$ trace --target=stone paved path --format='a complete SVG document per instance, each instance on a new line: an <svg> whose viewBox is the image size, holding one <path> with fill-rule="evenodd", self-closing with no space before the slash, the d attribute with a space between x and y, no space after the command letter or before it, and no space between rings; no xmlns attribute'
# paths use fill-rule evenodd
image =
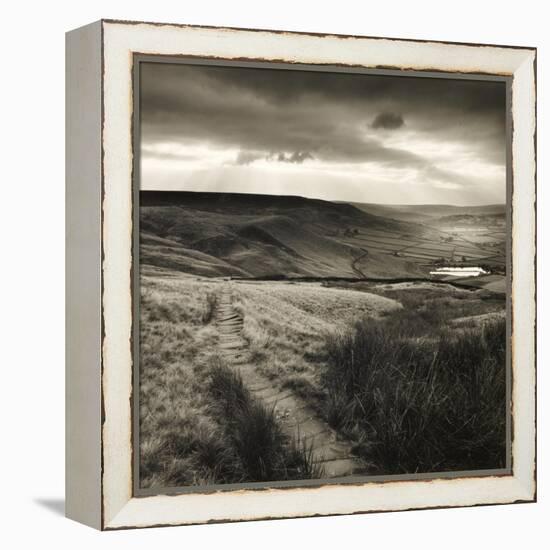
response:
<svg viewBox="0 0 550 550"><path fill-rule="evenodd" d="M281 427L288 436L299 438L312 450L313 462L323 468L325 479L364 473L365 469L361 460L352 454L350 443L337 439L336 432L299 397L289 390L281 390L270 380L258 372L249 361L249 355L246 342L242 336L243 320L241 316L233 307L230 285L225 285L216 309L216 322L220 335L220 354L230 366L238 371L247 387L254 397L270 408L274 408Z"/></svg>

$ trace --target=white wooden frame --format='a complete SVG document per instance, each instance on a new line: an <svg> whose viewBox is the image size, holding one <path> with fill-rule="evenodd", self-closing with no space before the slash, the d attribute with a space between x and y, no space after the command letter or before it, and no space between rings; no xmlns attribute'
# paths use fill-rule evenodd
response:
<svg viewBox="0 0 550 550"><path fill-rule="evenodd" d="M387 39L121 22L104 20L67 34L67 516L100 529L107 529L336 514L533 501L536 497L535 341L536 167L535 158L536 50L530 48L487 46ZM233 491L133 498L132 491L132 129L132 66L134 53L174 55L363 67L512 75L513 241L512 299L514 306L512 333L513 475L420 481L392 481L318 487Z"/></svg>

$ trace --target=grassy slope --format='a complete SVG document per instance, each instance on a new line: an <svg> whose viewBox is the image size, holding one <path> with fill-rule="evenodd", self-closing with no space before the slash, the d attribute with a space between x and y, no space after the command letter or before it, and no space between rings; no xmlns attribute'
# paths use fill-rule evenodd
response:
<svg viewBox="0 0 550 550"><path fill-rule="evenodd" d="M142 262L205 276L225 275L254 276L284 275L289 276L337 276L352 277L357 276L351 265L354 259L363 254L362 245L343 233L353 230L365 235L372 230L391 231L395 238L402 234L421 234L425 231L421 226L382 218L365 213L350 205L293 197L204 194L200 193L154 194L143 192L140 211ZM373 263L377 275L404 276L410 272L411 265L405 260L379 255ZM364 267L368 272L371 265L367 262Z"/></svg>
<svg viewBox="0 0 550 550"><path fill-rule="evenodd" d="M161 238L147 232L142 232L140 240L140 263L145 265L185 272L190 274L209 277L221 276L247 276L247 272L211 255L189 248L174 240Z"/></svg>
<svg viewBox="0 0 550 550"><path fill-rule="evenodd" d="M243 385L239 377L225 365L215 353L219 335L212 323L219 285L205 281L200 282L158 270L147 269L141 276L140 347L140 481L143 488L156 488L203 484L302 479L319 476L307 448L295 441L289 441L280 430L273 411L256 402Z"/></svg>
<svg viewBox="0 0 550 550"><path fill-rule="evenodd" d="M302 396L309 397L317 396L321 390L320 378L326 358L325 346L328 336L344 329L356 319L365 316L374 318L394 309L399 309L400 305L394 300L372 294L329 288L314 284L266 283L240 283L234 285L236 307L244 316L244 337L248 340L253 362L267 376L280 386L295 388Z"/></svg>
<svg viewBox="0 0 550 550"><path fill-rule="evenodd" d="M505 421L505 382L503 298L487 291L454 289L431 284L416 285L410 284L384 285L363 284L344 285L363 292L303 285L246 283L234 286L245 320L245 332L257 366L279 386L291 388L311 403L335 427L355 443L357 452L371 465L372 473L397 473L502 467L504 463ZM464 322L464 316L484 316L490 323ZM393 301L377 302L376 294ZM463 318L459 324L454 323L455 318Z"/></svg>
<svg viewBox="0 0 550 550"><path fill-rule="evenodd" d="M164 279L142 275L141 282L140 417L141 483L143 487L169 486L211 483L219 474L208 466L208 456L217 450L223 451L223 431L210 406L204 389L206 376L203 367L208 359L206 351L216 345L217 337L215 330L202 321L208 317L206 306L208 292L213 290L209 284L197 284L190 280Z"/></svg>

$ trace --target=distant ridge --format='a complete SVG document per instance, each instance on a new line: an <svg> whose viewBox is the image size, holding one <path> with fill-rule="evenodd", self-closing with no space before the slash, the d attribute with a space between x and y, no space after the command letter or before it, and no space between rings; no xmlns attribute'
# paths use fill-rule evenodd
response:
<svg viewBox="0 0 550 550"><path fill-rule="evenodd" d="M504 216L506 211L506 204L496 204L469 206L462 206L443 204L401 205L390 205L370 203L358 203L354 202L353 205L358 209L373 215L411 222L421 223L425 223L435 219L458 215L461 216L465 215L478 216L499 215Z"/></svg>
<svg viewBox="0 0 550 550"><path fill-rule="evenodd" d="M142 191L140 193L140 203L144 206L152 206L184 204L188 206L203 205L207 204L226 208L231 205L263 207L269 206L287 208L305 207L313 204L328 205L343 212L352 213L351 206L355 211L355 206L349 203L328 201L320 199L312 199L294 195L272 195L241 193L229 193L182 191Z"/></svg>
<svg viewBox="0 0 550 550"><path fill-rule="evenodd" d="M500 208L504 209L507 205L504 203L492 203L481 205L459 205L443 203L396 204L376 203L368 203L353 201L336 201L339 202L347 202L350 204L362 205L366 207L381 207L401 209L427 209L435 207L436 208L463 209L485 209Z"/></svg>

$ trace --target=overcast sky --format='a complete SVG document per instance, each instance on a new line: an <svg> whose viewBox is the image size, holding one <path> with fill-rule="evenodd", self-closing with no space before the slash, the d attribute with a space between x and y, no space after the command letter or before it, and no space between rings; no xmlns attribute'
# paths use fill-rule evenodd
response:
<svg viewBox="0 0 550 550"><path fill-rule="evenodd" d="M295 195L332 200L394 204L420 204L429 203L471 205L505 202L505 84L498 82L325 73L306 71L238 68L156 63L143 63L141 71L141 189L235 192Z"/></svg>

